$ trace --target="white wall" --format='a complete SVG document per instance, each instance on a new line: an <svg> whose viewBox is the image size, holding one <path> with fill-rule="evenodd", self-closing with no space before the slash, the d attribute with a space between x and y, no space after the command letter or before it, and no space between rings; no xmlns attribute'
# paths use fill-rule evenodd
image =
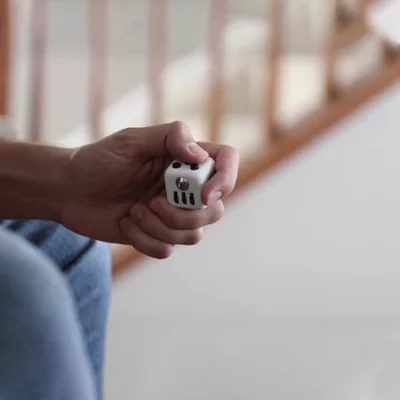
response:
<svg viewBox="0 0 400 400"><path fill-rule="evenodd" d="M195 248L182 248L168 261L148 262L126 276L115 285L108 344L107 380L107 399L174 400L272 399L277 400L398 399L400 392L395 382L400 374L400 145L400 84L333 130L330 134L264 179L229 205L226 219L208 229L203 242ZM389 392L384 395L382 387L388 382Z"/></svg>

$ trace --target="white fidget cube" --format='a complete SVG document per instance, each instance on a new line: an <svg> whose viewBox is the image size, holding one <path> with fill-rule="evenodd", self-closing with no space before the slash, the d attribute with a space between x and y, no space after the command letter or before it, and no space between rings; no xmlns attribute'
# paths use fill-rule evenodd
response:
<svg viewBox="0 0 400 400"><path fill-rule="evenodd" d="M212 158L208 158L203 164L190 164L176 160L172 162L165 172L165 184L167 200L172 205L176 207L188 209L201 209L207 206L203 204L201 195L204 184L209 180L214 173L214 167L215 163Z"/></svg>

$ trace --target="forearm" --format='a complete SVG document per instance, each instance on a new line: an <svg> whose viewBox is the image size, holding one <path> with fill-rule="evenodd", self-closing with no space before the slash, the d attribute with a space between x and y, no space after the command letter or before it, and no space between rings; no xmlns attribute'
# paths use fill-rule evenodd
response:
<svg viewBox="0 0 400 400"><path fill-rule="evenodd" d="M58 220L62 202L65 197L65 171L70 158L70 150L48 146L19 142L0 138L0 219L35 219Z"/></svg>

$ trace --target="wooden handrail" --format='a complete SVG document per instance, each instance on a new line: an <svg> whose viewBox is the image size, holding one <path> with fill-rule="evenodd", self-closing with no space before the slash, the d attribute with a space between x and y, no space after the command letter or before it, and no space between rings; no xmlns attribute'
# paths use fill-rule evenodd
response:
<svg viewBox="0 0 400 400"><path fill-rule="evenodd" d="M324 89L326 102L328 103L337 98L338 94L338 89L336 81L336 70L338 51L336 43L338 31L337 26L337 21L336 17L339 6L339 0L329 0L329 5L328 9L329 19L326 33L326 39L324 45L324 60L323 64L325 75Z"/></svg>
<svg viewBox="0 0 400 400"><path fill-rule="evenodd" d="M108 0L91 0L90 5L90 48L91 52L90 57L89 92L88 105L89 103L89 124L90 124L92 140L99 140L104 134L102 120L103 111L105 107L106 99L107 67L106 66L107 62L108 14Z"/></svg>
<svg viewBox="0 0 400 400"><path fill-rule="evenodd" d="M42 140L43 118L43 113L45 82L45 58L47 39L49 0L35 0L35 3L32 7L32 30L30 47L32 63L30 74L30 111L28 129L29 135L29 139L34 142L39 142Z"/></svg>
<svg viewBox="0 0 400 400"><path fill-rule="evenodd" d="M398 49L386 40L384 39L383 38L381 43L382 49L382 57L383 63L388 64L389 64L395 61L398 56L399 51L398 50Z"/></svg>
<svg viewBox="0 0 400 400"><path fill-rule="evenodd" d="M279 21L282 15L282 3L277 1L272 4L272 11L268 17L271 23L270 41L267 50L266 86L268 102L264 109L265 125L267 129L266 141L272 145L267 153L263 152L256 158L243 162L241 168L238 181L234 195L238 193L257 178L262 176L318 137L326 133L335 123L348 115L364 104L371 98L395 82L400 78L400 61L396 53L391 52L390 64L385 64L377 74L369 77L347 89L345 94L339 96L335 80L335 65L338 54L341 49L361 38L367 31L367 27L364 8L360 8L360 14L353 19L346 28L337 29L335 18L332 18L327 37L324 58L326 102L318 109L305 118L293 127L283 130L278 129L276 118L276 112L279 76L279 60L282 49L282 26ZM129 264L145 257L132 248L119 246L114 248L115 262L114 277L120 276ZM363 0L362 7L371 4L374 0ZM338 6L338 0L331 0L334 9Z"/></svg>
<svg viewBox="0 0 400 400"><path fill-rule="evenodd" d="M282 129L278 124L277 111L280 75L280 66L283 44L283 5L281 0L273 0L269 15L270 27L266 58L265 78L266 89L263 107L264 127L263 136L269 147L258 156L242 163L237 186L235 193L239 193L247 185L285 160L313 140L327 132L335 123L348 115L375 95L400 79L400 58L396 50L383 41L384 57L385 62L377 73L350 87L340 97L336 87L335 76L336 59L340 49L355 41L367 32L366 7L374 0L359 0L359 14L342 30L337 29L333 17L328 31L324 57L326 102L315 111L291 128ZM150 44L149 85L152 98L151 119L152 124L162 122L164 115L163 71L166 64L168 45L168 0L150 0L149 27ZM91 29L91 51L90 122L96 139L101 136L101 115L105 100L107 9L107 0L92 0ZM31 46L32 50L31 89L30 139L36 141L41 140L44 85L48 0L35 0L35 7L32 7L32 25ZM224 67L222 39L223 29L226 13L226 0L213 0L213 20L210 31L210 53L211 57L209 110L208 115L211 140L219 140L221 119L223 114L223 73ZM9 59L9 1L0 0L0 112L4 114L8 112ZM114 260L114 277L119 275L133 262L143 257L140 253L126 246L113 246ZM334 10L338 5L338 0L331 0Z"/></svg>
<svg viewBox="0 0 400 400"><path fill-rule="evenodd" d="M209 93L206 105L208 124L208 129L209 141L216 142L220 141L221 127L224 111L224 61L223 34L227 10L227 0L213 0L211 4L210 13L209 51L210 68L209 79Z"/></svg>
<svg viewBox="0 0 400 400"><path fill-rule="evenodd" d="M263 155L257 159L247 163L242 164L236 188L231 198L243 190L254 181L272 170L302 148L321 136L329 132L329 128L333 127L336 123L352 113L365 104L373 97L393 84L400 78L400 58L393 63L384 67L381 71L350 88L347 93L332 105L324 105L318 110L311 114L295 127L282 133L279 144L275 146L267 156ZM116 246L114 250L115 267L113 271L114 279L122 276L129 266L145 257L134 249L126 246Z"/></svg>
<svg viewBox="0 0 400 400"><path fill-rule="evenodd" d="M8 107L9 101L10 64L10 15L9 0L0 0L0 116L8 115L9 109Z"/></svg>
<svg viewBox="0 0 400 400"><path fill-rule="evenodd" d="M264 78L265 90L265 110L264 114L265 118L264 131L265 143L268 148L272 145L276 143L279 138L278 116L277 114L279 98L279 86L281 67L281 60L283 45L283 2L280 0L273 0L270 4L267 17L270 27L267 33L265 79Z"/></svg>
<svg viewBox="0 0 400 400"><path fill-rule="evenodd" d="M151 124L158 124L164 121L164 108L165 96L163 82L163 72L167 61L169 34L168 24L169 0L149 0L149 18L148 22L149 30L149 54L148 58L149 84L149 90L151 98L150 121Z"/></svg>
<svg viewBox="0 0 400 400"><path fill-rule="evenodd" d="M366 19L367 15L367 10L369 3L369 1L363 0L358 0L358 7L361 18Z"/></svg>
<svg viewBox="0 0 400 400"><path fill-rule="evenodd" d="M112 245L112 251L113 267L112 271L113 279L120 278L123 274L129 270L131 265L136 264L137 262L146 258L144 255L132 247L124 245Z"/></svg>
<svg viewBox="0 0 400 400"><path fill-rule="evenodd" d="M354 17L352 22L348 24L349 25L338 32L338 36L336 42L337 49L340 50L356 42L364 37L369 31L367 19L367 15L368 7L379 1L380 0L358 0L357 3L358 13Z"/></svg>
<svg viewBox="0 0 400 400"><path fill-rule="evenodd" d="M238 181L238 188L240 189L264 174L312 141L324 134L339 121L351 114L367 102L373 97L395 83L400 79L400 57L395 62L382 68L378 73L359 82L347 91L345 96L343 96L336 102L328 106L324 105L318 110L312 113L297 125L284 133L280 142L267 157L261 157L257 160L253 160L242 168Z"/></svg>
<svg viewBox="0 0 400 400"><path fill-rule="evenodd" d="M367 78L351 87L345 94L334 103L329 105L322 105L320 109L312 113L295 127L283 132L280 141L267 155L263 154L258 158L242 164L235 191L231 197L239 193L256 180L286 160L295 153L319 137L329 132L330 128L365 104L373 97L398 81L400 77L400 58L381 69L377 74ZM113 271L114 278L120 277L133 263L145 258L142 254L130 247L124 246L115 246L114 251L115 267Z"/></svg>

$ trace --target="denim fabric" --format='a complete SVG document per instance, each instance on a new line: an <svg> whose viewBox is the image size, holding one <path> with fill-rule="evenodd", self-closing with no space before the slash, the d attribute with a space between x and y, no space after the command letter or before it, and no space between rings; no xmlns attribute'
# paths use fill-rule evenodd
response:
<svg viewBox="0 0 400 400"><path fill-rule="evenodd" d="M42 221L0 221L0 399L11 400L39 399L66 400L102 400L104 346L109 300L111 276L110 248L107 244L94 241L74 233L55 223Z"/></svg>

